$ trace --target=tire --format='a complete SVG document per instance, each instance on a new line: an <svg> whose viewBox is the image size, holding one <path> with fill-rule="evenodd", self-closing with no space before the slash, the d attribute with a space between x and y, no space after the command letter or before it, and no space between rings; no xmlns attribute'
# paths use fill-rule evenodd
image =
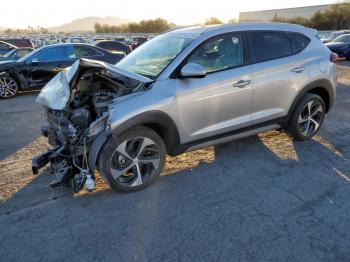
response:
<svg viewBox="0 0 350 262"><path fill-rule="evenodd" d="M16 96L18 92L18 82L12 77L7 74L4 74L0 75L0 99L4 99L11 98Z"/></svg>
<svg viewBox="0 0 350 262"><path fill-rule="evenodd" d="M146 127L137 127L127 131L119 136L112 136L108 138L99 155L98 165L101 175L112 188L124 192L130 192L137 191L151 184L160 174L164 167L166 155L166 149L163 141L159 135L152 130Z"/></svg>
<svg viewBox="0 0 350 262"><path fill-rule="evenodd" d="M287 130L288 132L295 140L302 141L310 139L318 132L322 125L324 118L326 110L325 103L323 99L319 96L315 94L307 93L298 103L291 116Z"/></svg>

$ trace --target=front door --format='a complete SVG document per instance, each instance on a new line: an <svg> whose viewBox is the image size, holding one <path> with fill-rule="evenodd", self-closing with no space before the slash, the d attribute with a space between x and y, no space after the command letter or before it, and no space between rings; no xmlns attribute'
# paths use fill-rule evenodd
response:
<svg viewBox="0 0 350 262"><path fill-rule="evenodd" d="M214 37L204 43L192 53L186 62L199 64L203 66L208 74L203 78L189 78L176 80L176 89L178 105L179 118L183 134L182 143L188 142L210 137L232 131L238 129L251 126L251 117L253 90L252 87L252 69L250 65L245 65L245 60L243 48L244 42L243 34L237 33L231 33Z"/></svg>
<svg viewBox="0 0 350 262"><path fill-rule="evenodd" d="M36 56L32 58L27 67L27 71L29 83L31 87L42 87L54 77L57 73L61 71L65 68L70 66L75 60L69 59L68 55L64 46L54 46L56 47L51 47L41 52Z"/></svg>

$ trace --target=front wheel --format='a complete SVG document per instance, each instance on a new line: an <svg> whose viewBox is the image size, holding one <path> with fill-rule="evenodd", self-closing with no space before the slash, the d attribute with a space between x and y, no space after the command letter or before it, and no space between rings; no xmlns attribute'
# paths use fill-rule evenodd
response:
<svg viewBox="0 0 350 262"><path fill-rule="evenodd" d="M117 137L111 136L102 149L100 154L98 164L101 175L111 187L117 190L127 192L136 191L145 187L151 183L160 175L165 163L166 151L164 143L157 133L146 127L138 127L128 131Z"/></svg>
<svg viewBox="0 0 350 262"><path fill-rule="evenodd" d="M18 84L16 80L12 77L6 74L2 74L1 76L0 74L0 98L10 98L16 96L18 91Z"/></svg>
<svg viewBox="0 0 350 262"><path fill-rule="evenodd" d="M304 96L298 104L295 109L291 117L287 130L291 135L295 139L301 141L309 139L313 137L319 130L323 122L326 110L324 100L318 95L309 93Z"/></svg>

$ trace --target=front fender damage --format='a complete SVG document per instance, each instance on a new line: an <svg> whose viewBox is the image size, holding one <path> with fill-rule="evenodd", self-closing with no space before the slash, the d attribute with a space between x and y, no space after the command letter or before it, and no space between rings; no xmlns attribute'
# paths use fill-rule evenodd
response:
<svg viewBox="0 0 350 262"><path fill-rule="evenodd" d="M112 65L106 63L83 59L75 63L71 68L64 72L70 91L70 97L66 105L61 109L53 109L49 107L49 103L46 103L46 118L47 122L42 129L42 134L48 137L49 142L54 148L32 159L32 169L34 174L38 173L39 169L49 164L50 173L54 176L54 180L50 184L53 188L71 181L73 192L77 192L85 186L88 191L93 190L95 186L94 182L95 178L94 172L100 151L107 140L108 132L108 121L111 111L116 109L120 100L127 99L131 99L139 93L145 92L152 88L153 81L145 77L129 72L124 71ZM45 95L45 93L39 95Z"/></svg>

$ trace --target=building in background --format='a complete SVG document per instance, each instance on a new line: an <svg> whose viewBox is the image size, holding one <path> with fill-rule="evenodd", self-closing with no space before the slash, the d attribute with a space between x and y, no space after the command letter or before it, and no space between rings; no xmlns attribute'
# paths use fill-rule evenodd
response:
<svg viewBox="0 0 350 262"><path fill-rule="evenodd" d="M275 9L258 11L240 12L239 15L239 21L242 22L254 21L259 22L266 22L271 21L274 17L287 18L301 17L304 18L311 18L317 11L324 12L328 7L329 9L330 5L319 5L315 6L311 6L291 8L279 9Z"/></svg>

